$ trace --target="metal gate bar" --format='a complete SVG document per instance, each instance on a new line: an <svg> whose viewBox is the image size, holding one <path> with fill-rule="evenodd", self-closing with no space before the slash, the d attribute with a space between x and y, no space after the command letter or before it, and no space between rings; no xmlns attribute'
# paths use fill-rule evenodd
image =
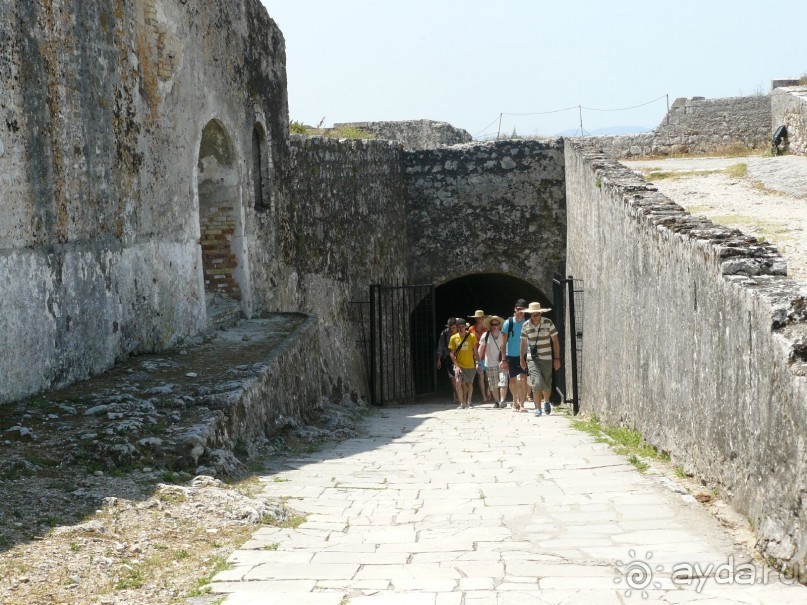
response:
<svg viewBox="0 0 807 605"><path fill-rule="evenodd" d="M571 384L567 383L566 368L562 367L558 374L558 382L566 388L571 387L571 397L564 393L556 385L556 391L560 395L562 402L571 404L574 416L579 413L580 401L580 378L582 371L583 305L583 285L582 280L576 280L571 275L564 279L556 273L553 282L553 289L555 310L556 326L560 335L561 358L565 361L567 348L566 344L568 335L570 349L571 373ZM568 326L565 324L568 310Z"/></svg>
<svg viewBox="0 0 807 605"><path fill-rule="evenodd" d="M436 382L436 369L433 362L433 344L435 328L434 284L408 285L399 281L392 285L374 284L370 286L370 318L368 389L372 405L412 402L417 396L434 393Z"/></svg>

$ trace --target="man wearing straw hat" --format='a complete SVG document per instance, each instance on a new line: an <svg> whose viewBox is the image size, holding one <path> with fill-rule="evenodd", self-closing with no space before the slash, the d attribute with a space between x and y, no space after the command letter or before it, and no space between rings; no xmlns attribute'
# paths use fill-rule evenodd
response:
<svg viewBox="0 0 807 605"><path fill-rule="evenodd" d="M543 397L543 411L547 414L551 414L551 406L550 399L552 384L552 371L560 369L560 351L557 331L554 324L550 319L543 317L544 313L552 310L548 308L542 308L539 302L531 302L525 312L531 314L529 321L525 322L521 334L520 363L522 368L528 368L529 374L531 378L535 404L535 415L540 416L542 412L539 394Z"/></svg>
<svg viewBox="0 0 807 605"><path fill-rule="evenodd" d="M485 314L483 310L476 310L474 314L467 317L474 320L474 324L469 327L469 332L474 335L479 343L482 337L488 331L487 321L488 317ZM489 402L493 398L489 388L486 388L486 375L484 363L484 359L480 358L480 368L478 372L478 379L481 395L483 399L483 403Z"/></svg>

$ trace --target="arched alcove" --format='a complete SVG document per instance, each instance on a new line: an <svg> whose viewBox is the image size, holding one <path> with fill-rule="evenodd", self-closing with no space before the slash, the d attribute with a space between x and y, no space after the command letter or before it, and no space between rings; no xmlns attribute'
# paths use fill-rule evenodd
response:
<svg viewBox="0 0 807 605"><path fill-rule="evenodd" d="M204 285L209 319L212 313L222 313L222 306L226 315L238 310L244 295L245 285L243 227L241 221L241 186L237 159L231 139L222 124L216 120L212 120L203 128L198 157L198 190L200 234Z"/></svg>
<svg viewBox="0 0 807 605"><path fill-rule="evenodd" d="M251 173L253 188L254 209L259 212L270 210L272 203L272 160L268 148L267 134L265 128L260 122L256 122L253 128L252 137L252 168Z"/></svg>

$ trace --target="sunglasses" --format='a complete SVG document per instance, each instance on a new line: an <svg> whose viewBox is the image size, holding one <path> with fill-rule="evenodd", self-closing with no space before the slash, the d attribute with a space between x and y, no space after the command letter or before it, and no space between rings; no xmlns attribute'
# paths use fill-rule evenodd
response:
<svg viewBox="0 0 807 605"><path fill-rule="evenodd" d="M491 327L497 327L501 325L497 322L495 322L490 324Z"/></svg>

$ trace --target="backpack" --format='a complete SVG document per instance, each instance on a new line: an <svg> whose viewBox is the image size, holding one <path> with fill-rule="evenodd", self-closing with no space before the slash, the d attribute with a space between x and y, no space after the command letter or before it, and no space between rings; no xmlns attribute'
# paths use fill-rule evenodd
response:
<svg viewBox="0 0 807 605"><path fill-rule="evenodd" d="M512 338L514 334L514 328L515 316L511 316L508 321L509 321L508 326L508 340Z"/></svg>

